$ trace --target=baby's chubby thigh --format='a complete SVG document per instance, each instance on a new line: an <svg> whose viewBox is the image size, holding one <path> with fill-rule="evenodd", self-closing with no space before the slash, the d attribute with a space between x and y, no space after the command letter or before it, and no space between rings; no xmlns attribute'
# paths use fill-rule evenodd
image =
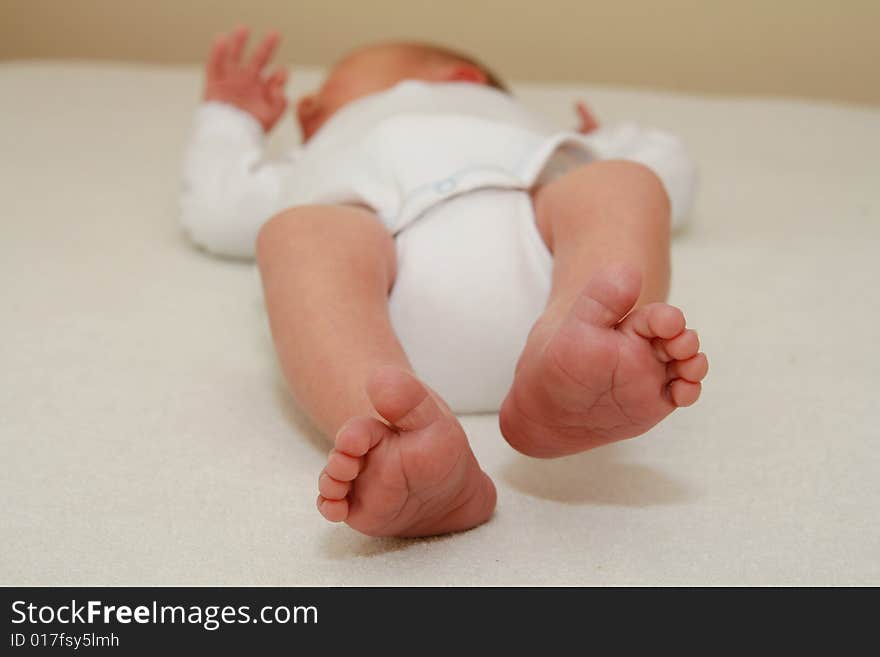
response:
<svg viewBox="0 0 880 657"><path fill-rule="evenodd" d="M552 258L537 230L531 198L526 191L503 189L481 189L453 197L431 208L396 236L397 273L389 304L391 322L418 376L441 395L456 413L497 411L511 384L516 364L531 328L546 304L551 285Z"/></svg>

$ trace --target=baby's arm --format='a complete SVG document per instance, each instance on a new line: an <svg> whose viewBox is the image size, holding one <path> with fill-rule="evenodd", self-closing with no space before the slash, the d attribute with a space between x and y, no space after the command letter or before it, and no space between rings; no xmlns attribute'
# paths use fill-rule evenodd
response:
<svg viewBox="0 0 880 657"><path fill-rule="evenodd" d="M285 182L292 174L292 163L288 161L265 162L265 135L277 122L288 104L284 95L285 71L280 68L267 77L262 74L280 40L277 34L270 34L258 47L248 62L243 61L242 56L247 38L247 29L238 27L229 37L221 36L215 40L206 67L204 103L196 109L193 134L185 155L182 192L180 202L180 221L194 242L212 253L241 257L253 257L256 236L263 222L283 208L282 197Z"/></svg>

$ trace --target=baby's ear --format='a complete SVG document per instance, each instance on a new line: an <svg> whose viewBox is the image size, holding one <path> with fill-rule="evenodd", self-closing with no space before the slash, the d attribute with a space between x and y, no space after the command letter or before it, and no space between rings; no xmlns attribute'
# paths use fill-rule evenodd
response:
<svg viewBox="0 0 880 657"><path fill-rule="evenodd" d="M486 84L488 79L485 73L477 67L470 64L463 63L459 64L453 64L446 68L441 79L450 82L468 82L476 84Z"/></svg>

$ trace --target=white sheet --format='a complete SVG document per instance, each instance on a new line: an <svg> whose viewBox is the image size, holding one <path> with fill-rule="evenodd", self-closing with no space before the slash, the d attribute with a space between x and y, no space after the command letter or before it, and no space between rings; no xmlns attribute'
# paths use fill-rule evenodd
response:
<svg viewBox="0 0 880 657"><path fill-rule="evenodd" d="M327 448L294 411L280 383L248 265L198 255L180 236L174 215L180 154L199 87L197 70L46 62L0 64L0 277L0 497L1 584L880 584L880 457L876 389L880 370L878 278L880 110L771 99L711 98L605 88L516 85L522 97L563 124L574 122L569 104L578 96L592 102L601 118L653 124L682 135L702 166L702 187L692 225L675 243L672 301L684 306L712 361L703 399L639 439L556 462L518 456L502 441L494 415L464 418L476 453L499 487L499 511L490 523L471 532L430 540L375 540L324 522L314 509L316 478ZM316 70L294 74L293 94L317 80ZM277 144L291 143L293 130L287 121Z"/></svg>

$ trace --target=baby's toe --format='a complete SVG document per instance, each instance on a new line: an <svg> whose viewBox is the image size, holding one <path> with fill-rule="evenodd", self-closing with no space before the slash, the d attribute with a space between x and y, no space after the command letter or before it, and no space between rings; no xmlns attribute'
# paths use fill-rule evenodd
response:
<svg viewBox="0 0 880 657"><path fill-rule="evenodd" d="M666 344L667 340L660 338L656 338L650 341L654 351L655 355L659 361L666 363L675 360L668 352L666 349Z"/></svg>
<svg viewBox="0 0 880 657"><path fill-rule="evenodd" d="M343 522L348 516L349 507L347 499L337 500L329 500L319 495L317 499L317 507L319 511L328 521L335 522Z"/></svg>
<svg viewBox="0 0 880 657"><path fill-rule="evenodd" d="M350 481L339 481L333 478L325 472L322 472L319 478L318 486L319 492L323 497L329 500L339 500L346 497L351 487Z"/></svg>
<svg viewBox="0 0 880 657"><path fill-rule="evenodd" d="M354 457L360 457L364 455L377 444L389 431L388 427L376 418L368 416L360 416L351 419L344 424L337 433L335 440L335 451Z"/></svg>
<svg viewBox="0 0 880 657"><path fill-rule="evenodd" d="M686 360L691 358L698 353L700 345L699 339L696 331L689 329L670 339L665 341L661 346L671 358L678 360Z"/></svg>
<svg viewBox="0 0 880 657"><path fill-rule="evenodd" d="M675 405L680 407L689 406L696 402L700 395L701 389L701 384L687 381L683 379L675 379L669 383L669 394L672 401Z"/></svg>
<svg viewBox="0 0 880 657"><path fill-rule="evenodd" d="M327 465L324 470L329 476L338 481L344 482L348 482L356 478L361 468L361 459L349 455L334 449L329 452Z"/></svg>
<svg viewBox="0 0 880 657"><path fill-rule="evenodd" d="M686 321L684 315L680 309L661 302L657 302L645 306L634 311L623 320L622 326L630 329L640 336L647 339L662 338L668 339L677 336L685 329Z"/></svg>
<svg viewBox="0 0 880 657"><path fill-rule="evenodd" d="M699 352L697 355L685 360L675 360L669 363L667 369L668 379L682 379L696 383L701 381L706 375L708 371L708 360L705 354Z"/></svg>
<svg viewBox="0 0 880 657"><path fill-rule="evenodd" d="M683 312L678 308L666 304L659 303L649 306L648 322L654 336L665 338L672 338L680 334L685 329L686 321Z"/></svg>

